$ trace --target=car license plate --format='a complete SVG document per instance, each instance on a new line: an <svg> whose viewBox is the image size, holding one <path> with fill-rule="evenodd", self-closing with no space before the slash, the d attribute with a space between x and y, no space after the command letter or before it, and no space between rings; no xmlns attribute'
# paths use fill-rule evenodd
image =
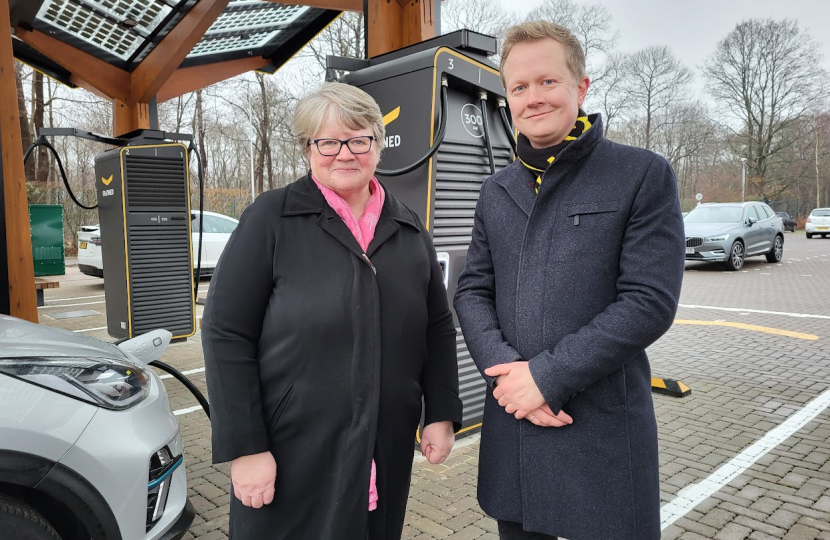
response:
<svg viewBox="0 0 830 540"><path fill-rule="evenodd" d="M817 230L830 230L830 227L816 227Z"/></svg>
<svg viewBox="0 0 830 540"><path fill-rule="evenodd" d="M80 241L79 248L82 249L86 249L87 247L87 243L86 241L82 241L81 243Z"/></svg>
<svg viewBox="0 0 830 540"><path fill-rule="evenodd" d="M686 247L686 254L694 254L695 252L695 248Z"/></svg>

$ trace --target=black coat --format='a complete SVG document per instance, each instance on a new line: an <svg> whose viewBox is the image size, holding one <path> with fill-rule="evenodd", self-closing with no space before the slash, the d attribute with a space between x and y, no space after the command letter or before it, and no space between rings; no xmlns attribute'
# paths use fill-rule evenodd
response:
<svg viewBox="0 0 830 540"><path fill-rule="evenodd" d="M274 502L260 509L245 507L232 495L230 527L231 540L367 539L400 539L410 481L415 435L424 402L425 422L452 421L460 428L461 415L456 358L456 335L439 264L430 237L413 213L388 192L373 240L365 255L340 217L331 208L308 175L285 188L264 193L244 213L221 258L211 282L203 319L203 341L208 389L210 393L214 463L271 450L278 466ZM374 456L377 466L378 509L368 513L369 467Z"/></svg>
<svg viewBox="0 0 830 540"><path fill-rule="evenodd" d="M484 182L476 210L473 236L454 302L469 351L480 369L521 359L529 361L532 377L555 413L563 408L575 421L564 428L543 428L507 414L488 391L481 442L478 494L482 509L495 518L523 523L527 530L579 540L653 540L660 537L657 429L651 395L649 364L644 350L671 326L679 298L684 264L684 232L674 173L665 159L653 153L604 140L601 121L596 117L593 127L568 146L545 172L538 197L532 192L533 176L518 160Z"/></svg>

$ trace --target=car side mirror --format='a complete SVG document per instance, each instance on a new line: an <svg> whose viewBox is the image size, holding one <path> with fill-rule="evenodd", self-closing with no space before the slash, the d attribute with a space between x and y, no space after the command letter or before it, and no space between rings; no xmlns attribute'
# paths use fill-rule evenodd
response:
<svg viewBox="0 0 830 540"><path fill-rule="evenodd" d="M753 217L749 217L748 220L748 222L749 226L753 226L758 221L757 218Z"/></svg>

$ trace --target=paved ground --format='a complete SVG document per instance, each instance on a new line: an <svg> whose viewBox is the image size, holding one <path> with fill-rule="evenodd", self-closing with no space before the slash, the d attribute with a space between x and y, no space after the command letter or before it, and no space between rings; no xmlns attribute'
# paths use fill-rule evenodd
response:
<svg viewBox="0 0 830 540"><path fill-rule="evenodd" d="M789 540L830 540L830 383L830 240L806 240L803 232L786 234L785 257L781 264L768 264L763 258L749 259L742 272L726 273L718 264L688 263L679 312L672 330L649 350L655 376L681 379L694 390L690 397L678 399L654 395L660 435L664 539L763 540L781 538ZM443 466L432 466L416 456L404 539L496 539L494 522L483 515L475 500L478 447L476 435L460 440L460 446ZM210 465L210 424L200 410L179 415L185 446L190 496L199 513L187 538L210 540L227 538L228 467ZM104 327L103 280L80 275L75 267L69 267L59 289L46 291L47 306L40 309L41 322L109 340ZM163 360L182 370L197 370L203 366L198 334L185 343L172 345ZM188 410L197 403L177 382L166 379L171 401L175 410ZM101 315L59 320L49 316L62 311L97 310ZM204 374L198 370L189 376L204 390Z"/></svg>

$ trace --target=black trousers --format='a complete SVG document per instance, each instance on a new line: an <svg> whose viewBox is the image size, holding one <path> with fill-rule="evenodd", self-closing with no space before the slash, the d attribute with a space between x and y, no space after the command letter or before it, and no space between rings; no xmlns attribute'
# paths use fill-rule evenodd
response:
<svg viewBox="0 0 830 540"><path fill-rule="evenodd" d="M506 521L499 520L497 521L500 540L557 540L557 537L548 535L541 533L523 531L522 524Z"/></svg>

